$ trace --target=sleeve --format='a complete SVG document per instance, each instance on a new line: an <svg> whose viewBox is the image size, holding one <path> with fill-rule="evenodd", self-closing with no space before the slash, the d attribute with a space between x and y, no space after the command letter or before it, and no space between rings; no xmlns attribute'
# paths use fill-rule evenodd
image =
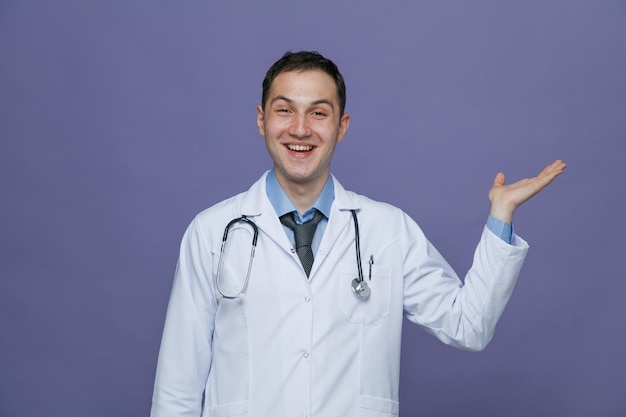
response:
<svg viewBox="0 0 626 417"><path fill-rule="evenodd" d="M504 222L489 215L486 225L488 229L506 243L511 244L512 240L513 229L512 224Z"/></svg>
<svg viewBox="0 0 626 417"><path fill-rule="evenodd" d="M164 417L201 416L203 395L211 364L212 356L212 338L214 323L214 314L216 305L212 280L212 255L206 241L197 217L188 228L183 238L173 286L168 306L157 366L151 412L151 417Z"/></svg>
<svg viewBox="0 0 626 417"><path fill-rule="evenodd" d="M404 303L405 317L420 326L446 344L462 349L476 351L483 350L492 338L498 321L511 295L528 250L527 243L514 234L510 246L485 227L478 245L475 251L472 265L462 282L451 267L428 240L423 235L420 229L415 224L417 238L410 241L405 261L404 284Z"/></svg>

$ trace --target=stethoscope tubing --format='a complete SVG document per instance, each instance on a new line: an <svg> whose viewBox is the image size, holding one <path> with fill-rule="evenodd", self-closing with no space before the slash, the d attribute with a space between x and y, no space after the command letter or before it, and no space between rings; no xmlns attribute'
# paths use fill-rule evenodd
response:
<svg viewBox="0 0 626 417"><path fill-rule="evenodd" d="M360 239L359 227L356 212L356 210L350 210L352 215L353 220L355 229L355 236L356 258L357 262L359 282L364 282L364 277L361 262Z"/></svg>

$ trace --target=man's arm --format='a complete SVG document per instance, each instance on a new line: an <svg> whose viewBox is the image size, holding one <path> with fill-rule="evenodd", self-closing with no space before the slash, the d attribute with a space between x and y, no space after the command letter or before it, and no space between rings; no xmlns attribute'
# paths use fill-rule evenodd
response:
<svg viewBox="0 0 626 417"><path fill-rule="evenodd" d="M557 160L549 165L536 177L523 179L511 184L505 185L505 175L501 172L497 174L494 180L493 185L489 192L489 199L491 203L490 215L495 218L511 224L513 215L516 209L522 204L538 193L549 184L559 175L564 171L567 165L560 160Z"/></svg>
<svg viewBox="0 0 626 417"><path fill-rule="evenodd" d="M473 263L462 284L452 269L430 244L418 244L419 238L410 247L406 259L415 259L420 268L408 269L405 276L405 312L408 319L420 325L445 343L462 349L483 350L493 335L497 323L511 295L529 246L520 237L513 235L510 244L498 233L488 226L492 233L484 232L474 255ZM543 189L557 176L563 172L566 164L556 161L547 167L536 177L522 180L509 185L504 185L504 174L498 174L488 195L492 203L491 216L497 221L510 223L515 209ZM417 228L414 235L422 236Z"/></svg>

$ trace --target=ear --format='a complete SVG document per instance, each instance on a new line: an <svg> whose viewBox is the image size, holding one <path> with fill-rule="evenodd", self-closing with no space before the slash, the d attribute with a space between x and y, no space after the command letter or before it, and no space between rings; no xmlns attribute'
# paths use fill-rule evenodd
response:
<svg viewBox="0 0 626 417"><path fill-rule="evenodd" d="M341 142L347 132L350 122L350 116L348 113L344 113L341 118L340 120L339 129L339 133L337 138L337 142Z"/></svg>
<svg viewBox="0 0 626 417"><path fill-rule="evenodd" d="M262 137L265 137L264 122L264 113L262 105L258 105L257 108L257 125L259 133Z"/></svg>

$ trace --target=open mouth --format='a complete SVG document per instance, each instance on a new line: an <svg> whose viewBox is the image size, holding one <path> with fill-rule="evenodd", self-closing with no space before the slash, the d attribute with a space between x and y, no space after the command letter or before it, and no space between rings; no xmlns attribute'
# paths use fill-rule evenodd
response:
<svg viewBox="0 0 626 417"><path fill-rule="evenodd" d="M286 144L287 148L292 151L301 152L310 152L314 147L311 145L306 145L290 144Z"/></svg>

